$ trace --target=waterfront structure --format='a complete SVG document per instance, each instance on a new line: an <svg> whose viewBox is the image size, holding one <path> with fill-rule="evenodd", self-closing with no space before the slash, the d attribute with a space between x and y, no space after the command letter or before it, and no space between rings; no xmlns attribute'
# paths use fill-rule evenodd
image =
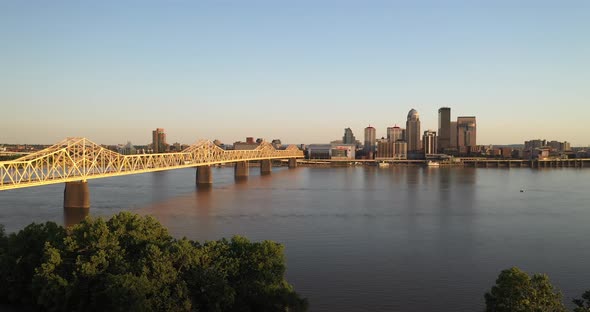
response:
<svg viewBox="0 0 590 312"><path fill-rule="evenodd" d="M375 155L375 159L393 159L395 152L395 143L388 140L380 140L377 144L377 150Z"/></svg>
<svg viewBox="0 0 590 312"><path fill-rule="evenodd" d="M438 150L442 153L446 151L447 149L451 147L451 108L447 107L441 107L438 111L438 137L437 146Z"/></svg>
<svg viewBox="0 0 590 312"><path fill-rule="evenodd" d="M406 129L405 140L407 144L408 153L415 153L419 152L421 148L420 139L420 121L418 112L414 109L411 109L407 116Z"/></svg>
<svg viewBox="0 0 590 312"><path fill-rule="evenodd" d="M343 137L342 142L345 144L356 144L356 139L351 129L352 128L345 128L344 136Z"/></svg>
<svg viewBox="0 0 590 312"><path fill-rule="evenodd" d="M405 141L400 141L392 142L388 140L380 140L377 144L377 149L375 159L380 160L402 160L407 159L407 145Z"/></svg>
<svg viewBox="0 0 590 312"><path fill-rule="evenodd" d="M390 142L398 142L396 141L404 140L404 136L403 129L402 129L396 125L396 126L387 128L387 140Z"/></svg>
<svg viewBox="0 0 590 312"><path fill-rule="evenodd" d="M309 144L307 147L307 155L308 159L330 159L331 157L331 153L332 145L330 144Z"/></svg>
<svg viewBox="0 0 590 312"><path fill-rule="evenodd" d="M533 139L535 140L525 141L524 145L524 149L527 150L532 150L537 148L541 148L547 146L547 141L545 140L537 139Z"/></svg>
<svg viewBox="0 0 590 312"><path fill-rule="evenodd" d="M457 145L460 154L468 154L477 146L476 135L476 117L472 116L467 117L463 116L457 118Z"/></svg>
<svg viewBox="0 0 590 312"><path fill-rule="evenodd" d="M423 140L422 138L424 154L427 155L436 154L437 152L437 135L436 131L429 130L425 131L424 130Z"/></svg>
<svg viewBox="0 0 590 312"><path fill-rule="evenodd" d="M394 143L394 147L395 151L394 158L399 159L407 159L407 142L401 140Z"/></svg>
<svg viewBox="0 0 590 312"><path fill-rule="evenodd" d="M373 127L369 126L365 128L364 133L364 146L365 156L369 158L372 158L376 145L376 129Z"/></svg>
<svg viewBox="0 0 590 312"><path fill-rule="evenodd" d="M354 160L356 156L356 144L331 143L330 154L330 159L341 159Z"/></svg>
<svg viewBox="0 0 590 312"><path fill-rule="evenodd" d="M152 148L154 153L162 153L166 152L167 146L166 139L166 135L163 128L157 128L156 130L152 131Z"/></svg>

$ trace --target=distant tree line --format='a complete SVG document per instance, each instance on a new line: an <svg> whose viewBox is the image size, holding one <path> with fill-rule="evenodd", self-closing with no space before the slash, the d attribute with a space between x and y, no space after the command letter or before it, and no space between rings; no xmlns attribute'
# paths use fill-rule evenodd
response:
<svg viewBox="0 0 590 312"><path fill-rule="evenodd" d="M285 280L285 262L282 245L271 241L253 242L238 236L202 244L188 239L174 239L160 223L150 216L143 217L124 211L107 220L100 218L88 218L79 224L67 229L52 222L41 224L33 223L17 233L7 235L0 226L0 302L15 305L25 310L50 311L307 311L307 301L299 296Z"/></svg>

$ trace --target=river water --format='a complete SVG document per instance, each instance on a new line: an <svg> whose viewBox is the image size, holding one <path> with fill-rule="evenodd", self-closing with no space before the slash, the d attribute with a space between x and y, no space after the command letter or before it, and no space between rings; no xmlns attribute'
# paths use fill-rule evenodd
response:
<svg viewBox="0 0 590 312"><path fill-rule="evenodd" d="M203 241L240 234L254 240L270 239L286 244L287 278L297 291L309 299L311 311L481 311L484 306L483 294L492 286L500 270L516 265L529 272L547 272L555 286L562 290L566 303L590 288L590 242L590 170L569 168L554 169L502 168L486 168L349 167L345 168L274 168L270 176L260 176L257 168L252 168L247 182L234 183L232 168L213 168L214 186L209 191L196 190L195 185L195 169L185 169L89 181L91 196L91 216L108 216L123 210L153 215L165 225L174 236ZM62 209L64 184L0 192L0 222L11 233L32 222L56 221L61 224L77 222L84 214Z"/></svg>

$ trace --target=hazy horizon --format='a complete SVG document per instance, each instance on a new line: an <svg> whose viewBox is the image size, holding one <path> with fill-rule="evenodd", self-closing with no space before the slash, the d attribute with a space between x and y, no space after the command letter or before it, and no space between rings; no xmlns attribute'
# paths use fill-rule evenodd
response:
<svg viewBox="0 0 590 312"><path fill-rule="evenodd" d="M405 126L407 112L414 107L419 112L423 130L436 129L438 107L451 107L453 121L458 116L477 116L477 144L522 144L526 139L545 139L571 142L572 146L589 146L586 126L590 110L590 1L496 1L491 3L419 1L408 3L393 1L310 1L288 2L266 1L185 2L107 1L84 3L69 1L41 2L0 2L0 69L0 99L2 115L0 134L1 143L51 144L72 136L83 136L103 145L131 142L137 145L151 143L151 130L164 127L169 142L193 143L199 139L218 139L229 144L249 136L271 140L279 137L284 143L325 143L342 138L344 128L351 127L357 139L363 140L363 128L372 124L377 130L377 137L385 136L387 126Z"/></svg>

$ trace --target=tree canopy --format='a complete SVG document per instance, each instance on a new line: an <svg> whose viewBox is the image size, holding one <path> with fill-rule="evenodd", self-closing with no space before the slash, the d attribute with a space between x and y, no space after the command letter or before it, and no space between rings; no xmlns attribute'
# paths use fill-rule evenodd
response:
<svg viewBox="0 0 590 312"><path fill-rule="evenodd" d="M531 277L526 273L515 267L501 271L496 281L496 285L493 286L490 291L485 294L486 308L486 312L535 312L539 311L548 312L561 312L566 310L561 301L561 293L555 290L549 280L548 276L544 274L535 274Z"/></svg>
<svg viewBox="0 0 590 312"><path fill-rule="evenodd" d="M150 216L141 217L127 212L122 212L107 220L100 218L88 218L79 224L67 229L50 222L43 224L32 224L15 234L6 235L0 228L0 302L24 304L32 309L52 311L284 311L302 311L307 309L307 301L301 298L285 280L285 262L282 245L271 241L251 242L245 238L237 236L230 239L200 243L186 239L174 239L159 222Z"/></svg>

